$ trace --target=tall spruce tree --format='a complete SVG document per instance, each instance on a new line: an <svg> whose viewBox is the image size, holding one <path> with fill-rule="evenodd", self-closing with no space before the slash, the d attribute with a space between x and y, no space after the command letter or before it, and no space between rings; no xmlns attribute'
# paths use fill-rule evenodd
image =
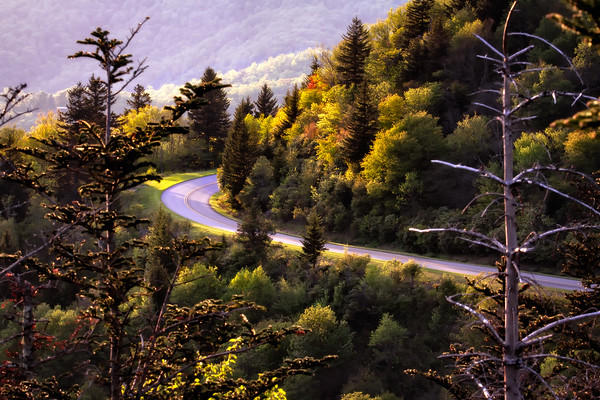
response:
<svg viewBox="0 0 600 400"><path fill-rule="evenodd" d="M434 2L433 0L413 0L406 5L406 20L403 26L403 31L401 36L399 36L400 44L399 42L401 48L407 48L412 39L421 37L429 30L431 19L430 12L433 6Z"/></svg>
<svg viewBox="0 0 600 400"><path fill-rule="evenodd" d="M216 166L220 164L220 156L224 149L228 130L231 124L228 111L230 103L226 93L224 89L220 89L207 94L207 103L205 107L190 112L191 125L192 131L191 140L198 139L202 142L202 150L210 153L210 166ZM201 83L219 82L220 80L215 72L211 67L207 67L201 79Z"/></svg>
<svg viewBox="0 0 600 400"><path fill-rule="evenodd" d="M152 101L150 95L146 92L144 87L138 83L134 88L133 92L131 94L131 98L126 101L129 107L128 111L131 110L138 111L144 107L151 105Z"/></svg>
<svg viewBox="0 0 600 400"><path fill-rule="evenodd" d="M276 127L274 135L276 140L280 140L283 136L286 130L292 127L292 126L300 114L301 112L299 103L300 101L300 90L297 85L294 85L294 88L286 93L284 100L283 109L284 117L279 125Z"/></svg>
<svg viewBox="0 0 600 400"><path fill-rule="evenodd" d="M276 115L278 109L277 105L277 101L271 88L265 83L261 88L256 102L254 102L255 110L255 115L257 118L261 116L267 117Z"/></svg>
<svg viewBox="0 0 600 400"><path fill-rule="evenodd" d="M258 140L250 131L245 122L246 117L253 112L253 106L249 98L244 98L236 108L233 122L226 140L222 158L221 166L218 171L218 179L220 188L228 197L231 206L235 208L239 208L239 203L237 196L242 190L246 180L249 175L258 156Z"/></svg>
<svg viewBox="0 0 600 400"><path fill-rule="evenodd" d="M314 208L307 216L307 224L301 241L302 245L301 253L303 258L309 262L313 268L315 267L319 257L325 249L325 245L326 241L324 237L324 231L322 218Z"/></svg>
<svg viewBox="0 0 600 400"><path fill-rule="evenodd" d="M359 18L355 17L347 29L347 31L342 37L342 41L339 46L337 55L335 68L341 83L347 86L354 84L356 85L362 81L365 73L365 66L366 60L371 51L371 45L368 31Z"/></svg>
<svg viewBox="0 0 600 400"><path fill-rule="evenodd" d="M348 134L342 138L341 147L344 159L351 166L357 166L363 158L369 151L377 130L378 112L377 107L370 95L367 82L362 82L358 87L354 101L349 111Z"/></svg>

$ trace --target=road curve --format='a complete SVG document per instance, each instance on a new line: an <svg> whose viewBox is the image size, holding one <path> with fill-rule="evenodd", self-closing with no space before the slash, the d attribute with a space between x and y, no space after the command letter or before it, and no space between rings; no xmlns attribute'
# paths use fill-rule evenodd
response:
<svg viewBox="0 0 600 400"><path fill-rule="evenodd" d="M237 222L218 213L209 204L210 197L219 191L216 175L209 175L199 178L192 179L172 186L162 192L161 199L167 208L185 218L197 223L226 231L237 232ZM336 244L327 243L326 250L337 253L348 253L360 255L368 255L374 259L386 261L395 259L402 262L413 260L427 268L447 272L471 275L483 274L488 275L497 271L493 268L456 262L440 260L397 253ZM583 288L578 280L530 273L522 273L523 279L533 280L542 286L567 290L574 290ZM301 246L300 237L279 233L273 234L273 240L288 244Z"/></svg>

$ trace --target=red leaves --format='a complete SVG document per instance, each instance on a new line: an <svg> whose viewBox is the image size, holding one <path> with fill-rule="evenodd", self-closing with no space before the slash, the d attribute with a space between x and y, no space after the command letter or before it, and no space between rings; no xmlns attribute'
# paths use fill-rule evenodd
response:
<svg viewBox="0 0 600 400"><path fill-rule="evenodd" d="M320 76L317 74L313 74L308 77L307 89L310 90L327 90L328 88L327 84L326 84L322 81Z"/></svg>

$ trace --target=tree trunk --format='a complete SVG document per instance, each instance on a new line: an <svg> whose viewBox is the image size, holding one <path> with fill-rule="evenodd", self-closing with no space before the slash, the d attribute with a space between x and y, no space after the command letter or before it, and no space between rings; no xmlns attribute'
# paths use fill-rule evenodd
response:
<svg viewBox="0 0 600 400"><path fill-rule="evenodd" d="M19 283L22 289L23 309L22 325L23 335L22 362L22 366L23 370L27 376L31 375L33 367L34 337L34 328L35 324L33 312L32 289L31 285L27 280L23 280Z"/></svg>
<svg viewBox="0 0 600 400"><path fill-rule="evenodd" d="M110 388L110 400L119 400L121 397L121 391L122 381L120 365L120 361L121 339L123 335L122 329L118 326L119 332L113 332L110 337L109 364ZM118 309L112 311L114 316L118 315ZM108 329L113 329L118 327L109 326Z"/></svg>
<svg viewBox="0 0 600 400"><path fill-rule="evenodd" d="M513 149L510 80L510 70L508 56L505 51L504 63L502 100L503 104L503 145L504 179L505 238L506 248L505 258L506 260L505 271L505 339L503 352L505 400L517 400L521 398L518 375L520 368L518 360L519 333L518 308L518 272L516 267L515 250L517 246L516 219L516 203L511 183L514 175L513 164Z"/></svg>
<svg viewBox="0 0 600 400"><path fill-rule="evenodd" d="M112 92L112 86L110 70L110 66L107 66L107 105L106 109L105 132L105 145L108 146L111 138L111 114ZM112 253L115 249L115 235L113 230L109 229L106 233L106 241L105 248L107 253ZM106 192L106 202L105 209L107 213L110 213L112 208L112 201L114 200L114 196L110 193ZM111 187L111 191L113 190Z"/></svg>

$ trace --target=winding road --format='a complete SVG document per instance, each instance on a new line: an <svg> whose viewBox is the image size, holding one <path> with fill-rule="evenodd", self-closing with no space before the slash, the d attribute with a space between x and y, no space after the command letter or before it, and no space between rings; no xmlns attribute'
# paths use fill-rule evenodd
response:
<svg viewBox="0 0 600 400"><path fill-rule="evenodd" d="M161 199L167 208L185 218L197 223L221 230L232 232L237 232L237 222L220 214L210 207L209 201L212 195L219 191L216 175L209 175L204 177L188 180L172 186L163 191ZM413 260L430 269L454 273L470 275L484 274L486 275L495 273L497 269L488 267L403 254L399 253L328 243L325 249L337 253L348 253L360 255L368 255L374 259L386 261L395 259L402 262ZM535 281L542 286L566 290L574 290L583 288L578 280L559 277L522 272L522 278ZM279 233L273 234L273 240L292 245L301 246L300 237Z"/></svg>

